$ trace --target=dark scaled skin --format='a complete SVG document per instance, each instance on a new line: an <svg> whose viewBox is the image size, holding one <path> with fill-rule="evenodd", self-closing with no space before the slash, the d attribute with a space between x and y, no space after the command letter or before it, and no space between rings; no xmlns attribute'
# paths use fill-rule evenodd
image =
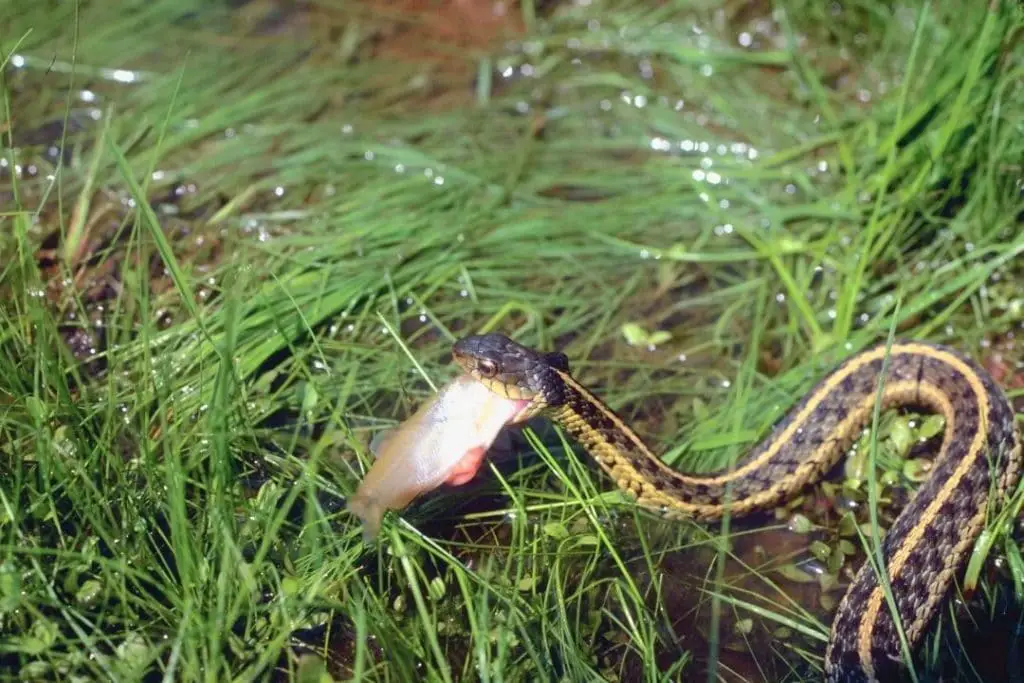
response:
<svg viewBox="0 0 1024 683"><path fill-rule="evenodd" d="M453 347L453 356L465 371L501 395L532 401L522 418L544 413L584 446L618 485L636 498L639 504L668 518L719 519L727 510L735 517L772 507L818 479L835 465L870 421L879 397L883 408L903 406L927 409L945 416L947 433L930 475L884 537L882 551L897 610L912 652L921 640L983 528L992 490L1000 500L1019 480L1021 448L1010 403L986 371L950 348L918 342L897 342L868 349L842 362L788 412L767 438L732 468L700 475L680 473L665 466L611 410L570 376L568 359L562 354L536 352L497 333L462 338ZM904 658L892 614L870 562L864 564L838 607L825 659L825 678L829 683L898 680ZM881 394L877 391L884 368L886 377Z"/></svg>

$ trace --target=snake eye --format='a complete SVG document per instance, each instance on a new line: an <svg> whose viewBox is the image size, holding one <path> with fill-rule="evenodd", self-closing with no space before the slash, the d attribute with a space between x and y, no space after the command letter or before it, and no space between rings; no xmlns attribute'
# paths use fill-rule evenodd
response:
<svg viewBox="0 0 1024 683"><path fill-rule="evenodd" d="M486 378L490 378L497 374L497 366L492 360L480 360L477 366L477 369L480 375Z"/></svg>

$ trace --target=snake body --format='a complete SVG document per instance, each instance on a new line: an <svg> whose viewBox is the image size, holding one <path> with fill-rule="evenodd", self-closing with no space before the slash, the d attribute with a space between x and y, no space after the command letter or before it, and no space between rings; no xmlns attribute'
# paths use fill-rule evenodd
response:
<svg viewBox="0 0 1024 683"><path fill-rule="evenodd" d="M910 340L874 346L846 359L799 401L765 439L732 468L701 474L684 474L664 464L620 417L571 375L566 355L535 351L498 334L468 336L454 343L453 356L463 369L499 395L529 402L513 422L543 414L559 425L593 457L603 470L643 507L668 519L689 518L708 521L772 508L825 475L838 462L871 419L878 399L884 408L913 407L934 411L945 418L945 435L928 478L898 516L882 541L882 557L895 608L911 653L919 645L991 515L990 500L1002 501L1019 481L1022 455L1011 404L991 376L973 361L947 347ZM829 683L895 680L904 668L903 650L894 615L872 562L864 562L837 608L824 658L825 679Z"/></svg>

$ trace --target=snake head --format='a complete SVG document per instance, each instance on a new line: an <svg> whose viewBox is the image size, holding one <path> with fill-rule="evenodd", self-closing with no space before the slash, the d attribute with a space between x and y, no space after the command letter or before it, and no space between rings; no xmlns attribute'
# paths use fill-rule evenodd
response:
<svg viewBox="0 0 1024 683"><path fill-rule="evenodd" d="M465 372L491 390L508 399L529 401L530 405L516 420L521 421L537 414L544 409L561 404L558 373L569 373L569 362L567 356L560 352L545 353L523 346L500 334L492 333L461 338L452 346L453 358Z"/></svg>

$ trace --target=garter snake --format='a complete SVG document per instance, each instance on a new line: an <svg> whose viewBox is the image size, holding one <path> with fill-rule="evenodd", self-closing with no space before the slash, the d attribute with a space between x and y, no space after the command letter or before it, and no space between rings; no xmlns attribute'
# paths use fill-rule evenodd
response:
<svg viewBox="0 0 1024 683"><path fill-rule="evenodd" d="M704 474L682 474L663 463L613 411L571 375L565 354L537 352L496 333L466 337L453 344L453 359L469 374L505 398L529 401L512 422L540 415L550 418L582 446L611 478L643 507L670 519L716 520L727 511L734 517L771 508L823 476L837 463L870 420L879 397L883 408L913 406L936 412L945 418L944 440L929 475L886 533L881 549L896 609L911 651L921 641L985 525L990 495L1003 500L1020 477L1021 447L1010 402L987 372L955 350L925 342L903 341L871 347L843 361L795 405L764 440L734 467ZM837 608L825 654L825 679L831 683L893 680L902 672L902 646L891 609L872 563L865 561Z"/></svg>

